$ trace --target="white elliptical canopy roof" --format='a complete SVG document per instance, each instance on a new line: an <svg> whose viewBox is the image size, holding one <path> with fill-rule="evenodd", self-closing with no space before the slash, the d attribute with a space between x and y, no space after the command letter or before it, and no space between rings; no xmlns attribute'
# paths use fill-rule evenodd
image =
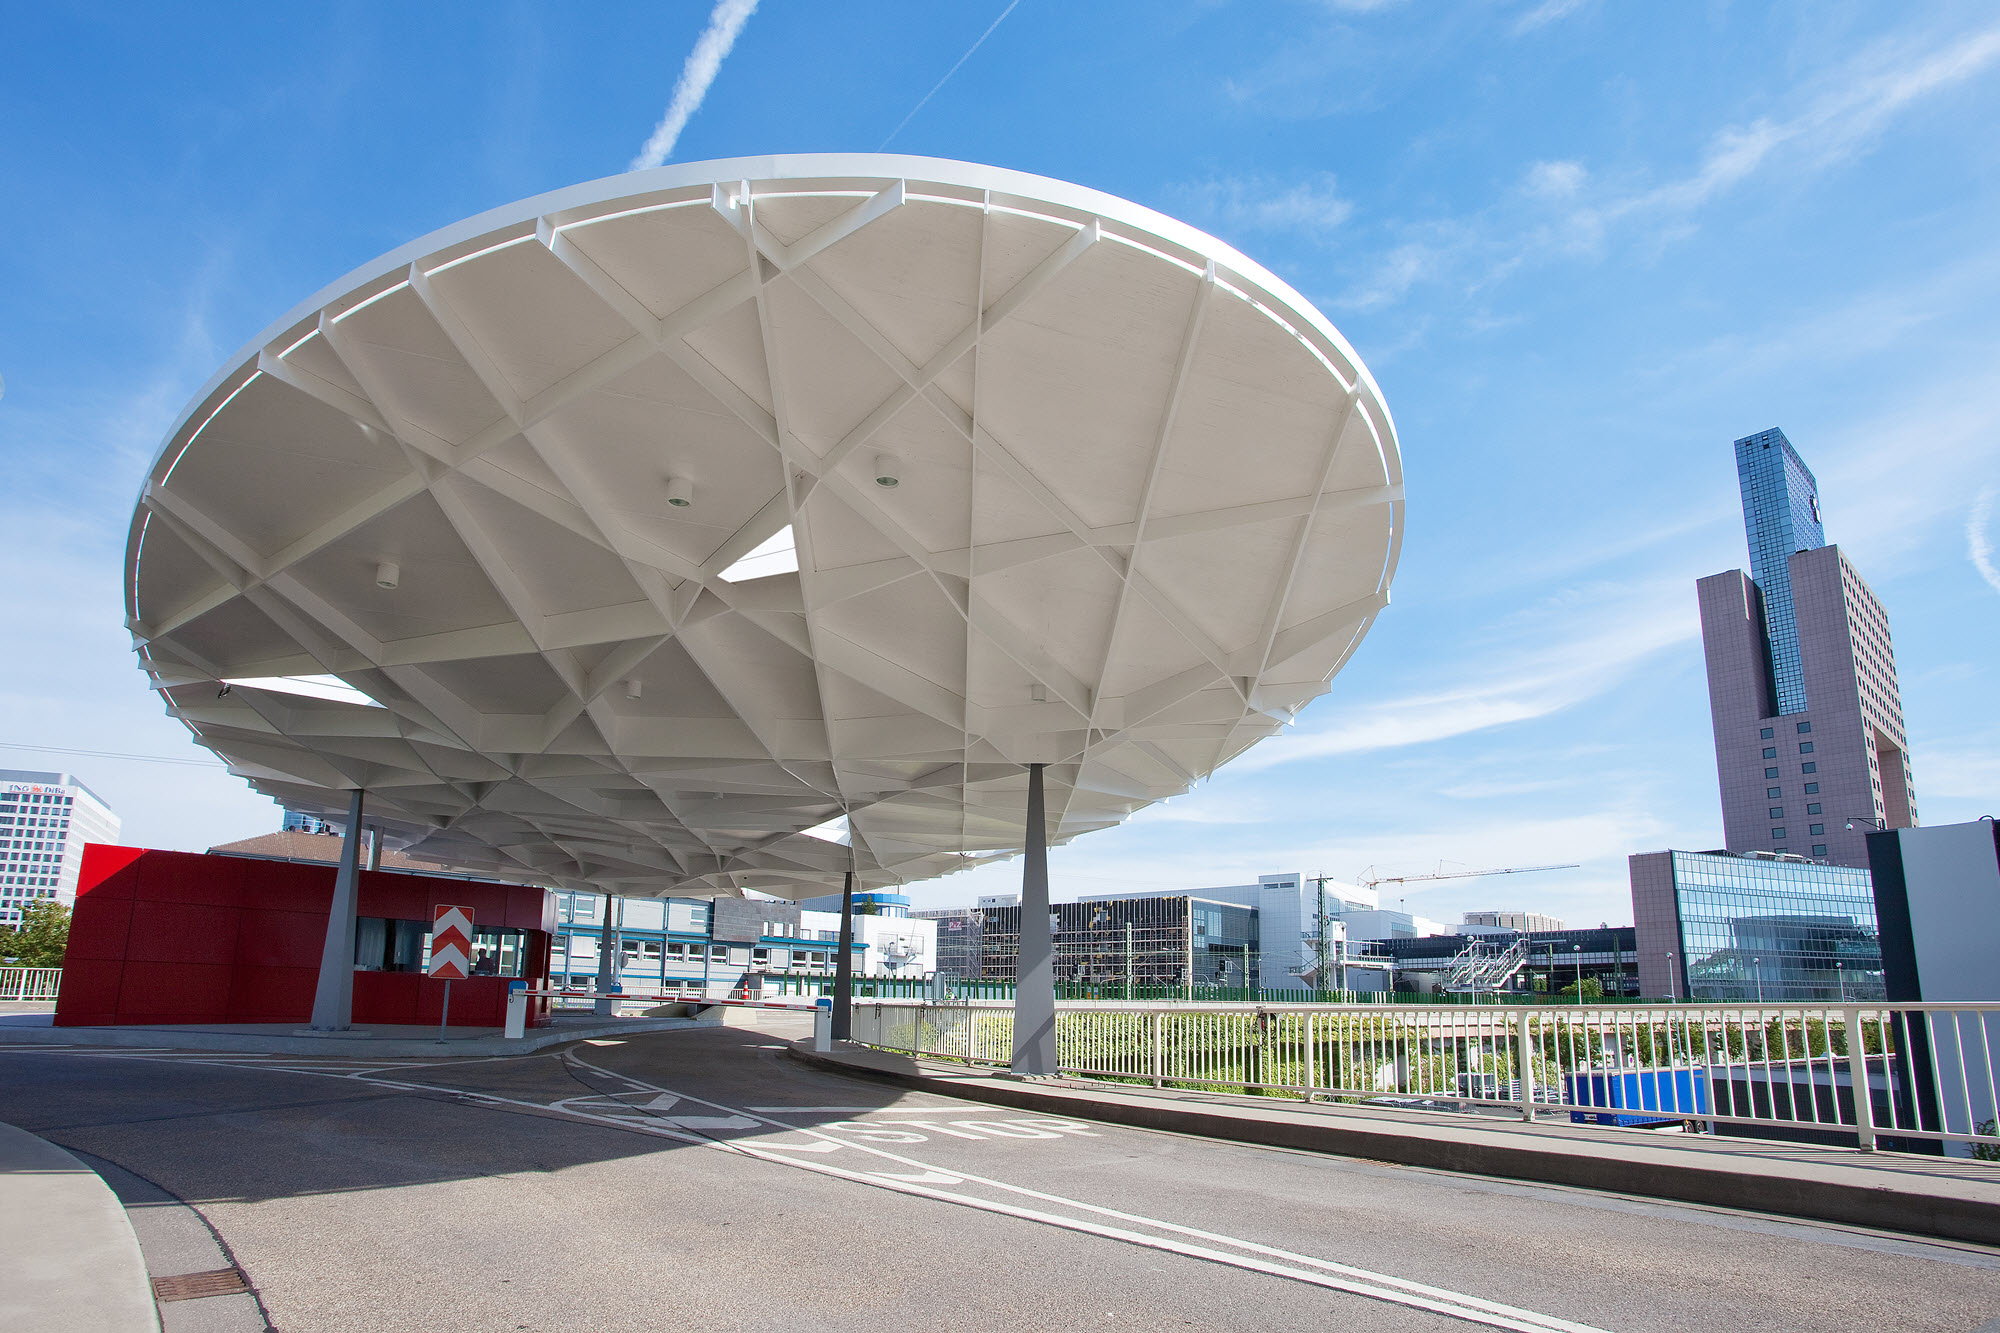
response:
<svg viewBox="0 0 2000 1333"><path fill-rule="evenodd" d="M886 155L804 155L678 165L581 185L470 218L366 266L315 296L229 361L178 422L146 478L127 547L127 616L142 663L173 714L254 788L293 808L341 815L353 788L366 789L367 819L416 856L508 877L636 895L825 892L852 863L863 886L923 879L1022 848L1027 763L1047 764L1049 839L1059 843L1186 790L1321 695L1386 603L1402 534L1402 471L1393 426L1377 387L1347 342L1291 288L1216 239L1130 202L1053 180L966 163Z"/></svg>

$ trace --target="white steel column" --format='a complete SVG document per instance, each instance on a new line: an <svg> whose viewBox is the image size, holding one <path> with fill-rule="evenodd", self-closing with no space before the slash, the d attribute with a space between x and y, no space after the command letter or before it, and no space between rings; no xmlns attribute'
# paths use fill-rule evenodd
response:
<svg viewBox="0 0 2000 1333"><path fill-rule="evenodd" d="M855 876L851 868L845 873L841 918L838 938L831 1023L832 1039L844 1041L851 1039L853 979L852 954L854 916L853 899Z"/></svg>
<svg viewBox="0 0 2000 1333"><path fill-rule="evenodd" d="M1048 882L1044 804L1044 763L1029 764L1024 863L1015 997L1013 1073L1025 1075L1050 1075L1056 1073L1054 970Z"/></svg>
<svg viewBox="0 0 2000 1333"><path fill-rule="evenodd" d="M618 924L622 926L622 900L606 893L600 936L600 957L593 1008L596 1015L615 1015L618 1002L611 993L618 984L618 952L621 947L619 933L613 923L613 913L616 909L620 918Z"/></svg>
<svg viewBox="0 0 2000 1333"><path fill-rule="evenodd" d="M351 1027L352 996L361 841L364 835L362 825L364 792L358 788L351 793L349 811L333 893L310 1026L316 1031L344 1031Z"/></svg>

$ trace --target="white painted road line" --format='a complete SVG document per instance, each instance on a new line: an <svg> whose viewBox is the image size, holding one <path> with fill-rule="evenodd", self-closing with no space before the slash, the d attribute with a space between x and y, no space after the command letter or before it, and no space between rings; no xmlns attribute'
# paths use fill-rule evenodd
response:
<svg viewBox="0 0 2000 1333"><path fill-rule="evenodd" d="M843 1145L914 1169L908 1172L856 1172L825 1163L770 1156L765 1146L753 1140L718 1140L718 1145L785 1165L1110 1239L1428 1311L1472 1323L1529 1333L1607 1333L1602 1329L1359 1268L1098 1206L915 1160L851 1141ZM980 1185L1044 1202L1210 1242L1198 1245L949 1190L946 1185ZM562 1058L604 1076L635 1084L628 1076L613 1074L568 1052ZM723 1111L741 1110L684 1093L673 1095ZM793 1131L824 1138L831 1137L809 1128ZM1244 1252L1233 1254L1211 1246L1219 1244ZM765 1120L776 1129L794 1128Z"/></svg>
<svg viewBox="0 0 2000 1333"><path fill-rule="evenodd" d="M905 1157L864 1142L774 1120L737 1108L613 1073L578 1057L571 1049L558 1058L626 1086L628 1091L537 1102L433 1083L411 1083L357 1071L346 1073L246 1061L165 1058L163 1062L199 1064L337 1079L395 1091L452 1097L477 1105L548 1115L669 1139L870 1186L1259 1273L1517 1333L1609 1333L1603 1329L1339 1263L1100 1206ZM820 1155L843 1150L883 1159L906 1169L898 1171L850 1169L785 1154L804 1152ZM757 1127L806 1138L809 1145L770 1143L759 1137L720 1138L684 1122L700 1120L728 1129ZM672 1106L686 1101L721 1113L714 1117L668 1117L617 1099L642 1094ZM982 1188L1128 1224L1120 1226L981 1196L969 1190ZM916 1134L914 1125L874 1123L861 1125L875 1134ZM1048 1138L1059 1138L1054 1117L1026 1117L1050 1123ZM1014 1124L997 1117L964 1125ZM1171 1235L1146 1234L1133 1226ZM140 1058L163 1059L149 1051Z"/></svg>

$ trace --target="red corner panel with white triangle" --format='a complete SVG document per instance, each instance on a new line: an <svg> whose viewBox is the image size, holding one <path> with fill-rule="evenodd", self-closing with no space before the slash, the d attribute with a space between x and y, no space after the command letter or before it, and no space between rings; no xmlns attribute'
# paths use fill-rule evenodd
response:
<svg viewBox="0 0 2000 1333"><path fill-rule="evenodd" d="M464 980L470 973L470 956L473 928L473 911L470 907L438 905L435 910L428 975L433 978L445 980Z"/></svg>

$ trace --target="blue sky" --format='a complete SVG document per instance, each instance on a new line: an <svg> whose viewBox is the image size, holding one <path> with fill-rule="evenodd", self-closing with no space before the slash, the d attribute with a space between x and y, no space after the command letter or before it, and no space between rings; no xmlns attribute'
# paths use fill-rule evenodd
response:
<svg viewBox="0 0 2000 1333"><path fill-rule="evenodd" d="M1606 0L1360 0L814 4L766 0L749 14L673 145L669 160L887 147L1035 171L1124 195L1214 231L1319 303L1368 361L1396 415L1407 469L1410 527L1391 607L1326 699L1197 791L1053 854L1056 894L1241 882L1278 869L1337 876L1579 860L1579 871L1410 887L1410 908L1450 921L1466 908L1525 905L1583 923L1630 921L1625 854L1721 840L1692 582L1746 562L1729 441L1781 425L1819 474L1827 525L1890 609L1924 822L2000 812L2000 115L2000 24L1989 3L1615 5ZM13 560L0 600L0 742L200 759L144 686L119 621L121 548L140 476L179 407L231 350L327 281L407 240L490 206L625 169L653 133L712 15L704 2L643 5L34 6L13 9L0 59L0 178L12 203L0 264L0 536ZM117 807L132 843L196 849L273 827L276 810L215 768L7 749L0 766L73 769ZM1002 866L918 889L929 904L1012 888L1019 872Z"/></svg>

